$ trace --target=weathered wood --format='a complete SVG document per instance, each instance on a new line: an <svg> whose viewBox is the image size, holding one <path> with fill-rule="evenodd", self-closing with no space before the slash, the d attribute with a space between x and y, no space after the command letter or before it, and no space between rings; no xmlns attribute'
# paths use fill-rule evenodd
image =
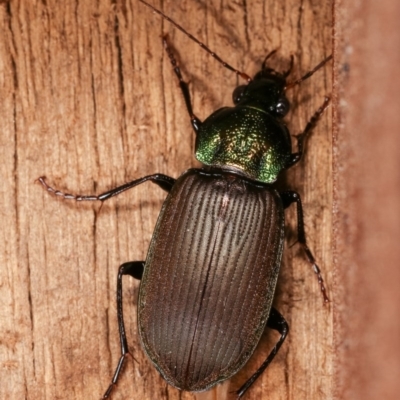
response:
<svg viewBox="0 0 400 400"><path fill-rule="evenodd" d="M50 184L69 192L98 193L135 178L159 171L177 178L185 169L197 165L193 156L194 136L175 77L161 44L160 34L168 32L185 77L189 81L196 114L203 119L221 105L230 105L232 90L238 82L237 78L174 28L137 1L40 1L0 1L1 190L0 283L0 397L19 399L98 399L109 383L119 355L115 300L116 276L119 264L126 261L144 259L155 222L165 193L149 183L107 202L99 212L99 205L61 201L49 196L34 180L45 174ZM187 0L180 2L164 2L162 8L228 62L253 75L269 50L280 49L273 61L277 69L287 69L290 55L294 55L293 78L301 76L331 52L331 6L329 2L292 0L276 1L251 0L243 3ZM291 325L289 338L269 369L247 395L246 399L326 399L332 397L332 315L329 307L324 307L314 274L297 247L287 246L275 304ZM331 262L331 143L330 114L328 110L309 141L304 160L286 175L287 186L299 190L303 197L309 244L318 259L332 297ZM112 399L195 399L194 394L182 393L166 385L143 354L138 344L136 313L137 282L124 279L125 313L130 348L138 362L129 362ZM290 91L293 109L288 120L292 133L298 133L331 90L329 64L311 79ZM278 335L266 334L248 366L231 381L209 392L196 395L199 399L224 399L252 373L267 355ZM289 214L288 245L295 241L293 209Z"/></svg>
<svg viewBox="0 0 400 400"><path fill-rule="evenodd" d="M400 317L400 253L399 249L400 227L400 150L399 141L400 123L399 102L400 84L397 78L400 60L400 33L398 27L400 12L400 2L366 0L361 3L355 2L337 1L335 8L335 64L334 77L336 92L334 103L334 223L334 257L336 300L334 310L336 360L335 365L335 400L355 400L398 399L400 391Z"/></svg>

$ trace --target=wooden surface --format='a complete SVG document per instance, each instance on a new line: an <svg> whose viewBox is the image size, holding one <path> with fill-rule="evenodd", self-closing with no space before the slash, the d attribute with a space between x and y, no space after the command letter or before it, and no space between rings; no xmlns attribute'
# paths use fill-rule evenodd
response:
<svg viewBox="0 0 400 400"><path fill-rule="evenodd" d="M88 194L101 192L132 179L156 172L178 177L185 169L197 165L193 157L194 137L179 88L161 44L160 35L167 32L177 52L184 76L189 82L196 114L203 119L220 106L231 105L231 92L238 83L237 78L174 28L137 1L43 1L0 1L0 91L1 151L0 324L0 397L6 399L98 399L108 385L119 356L115 301L116 273L121 262L144 259L155 222L165 194L154 185L145 184L106 203L99 213L99 205L60 201L48 195L34 180L44 174L50 183L63 190ZM275 1L249 0L242 3L192 0L179 2L153 2L231 64L253 76L268 51L279 48L273 67L287 69L291 53L294 57L293 79L299 77L331 53L331 6L329 2L295 0ZM297 247L287 245L275 303L292 327L288 338L272 365L247 395L245 399L330 399L333 392L333 349L332 306L324 307L314 274ZM309 141L303 161L285 176L281 187L297 189L303 197L309 245L319 260L333 302L331 237L332 195L330 110L328 110ZM165 383L143 355L138 343L135 308L139 284L128 277L124 280L125 314L130 348L138 363L129 361L113 399L224 399L252 373L266 356L278 337L268 331L247 367L230 381L208 392L196 395L180 392ZM293 134L300 131L331 89L329 65L288 94L294 105L287 122ZM288 244L295 242L294 213L292 209L288 214Z"/></svg>
<svg viewBox="0 0 400 400"><path fill-rule="evenodd" d="M400 60L400 33L398 26L400 15L400 5L398 1L385 0L381 1L366 0L361 3L338 1L335 8L334 129L334 281L336 293L334 313L335 339L335 398L342 400L398 400L400 391L400 253L399 249L400 227L400 149L399 142L400 122L399 103L400 83L397 77Z"/></svg>

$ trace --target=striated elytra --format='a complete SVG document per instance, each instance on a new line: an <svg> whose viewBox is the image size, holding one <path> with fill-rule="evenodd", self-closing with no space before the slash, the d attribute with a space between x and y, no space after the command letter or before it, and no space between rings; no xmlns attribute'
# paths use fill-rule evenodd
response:
<svg viewBox="0 0 400 400"><path fill-rule="evenodd" d="M242 368L254 350L265 327L269 315L279 269L282 251L284 222L282 202L276 191L230 172L213 170L209 172L198 170L189 170L177 180L164 204L150 245L140 289L138 311L139 331L144 349L158 370L170 384L184 390L193 391L204 390L229 377Z"/></svg>
<svg viewBox="0 0 400 400"><path fill-rule="evenodd" d="M140 338L144 351L165 380L178 389L189 391L205 390L231 377L244 366L254 351L266 326L280 332L280 338L264 362L235 393L240 399L271 362L285 339L289 328L284 318L272 305L282 255L284 238L284 209L295 203L297 208L298 240L318 279L324 300L328 301L322 277L314 258L306 243L301 199L297 192L289 191L278 192L273 186L280 172L294 165L302 158L304 141L329 103L327 97L297 139L297 152L292 152L291 138L283 119L290 109L285 91L308 78L330 60L330 56L301 78L289 83L286 79L292 68L282 74L266 66L272 52L266 57L259 72L252 79L246 74L233 68L168 17L145 2L140 0L175 25L226 67L247 80L247 84L238 86L233 93L234 107L220 108L204 121L200 121L193 112L188 88L165 37L163 42L179 82L196 136L196 158L205 166L201 169L190 169L176 180L163 174L150 175L127 183L100 195L87 196L66 194L48 186L43 176L39 180L46 190L66 199L82 201L104 201L149 180L168 192L157 222L146 260L124 263L119 269L117 285L117 305L121 347L121 356L110 385L102 398L109 398L119 378L125 358L129 355L122 310L122 276L129 275L141 280L138 305L138 319Z"/></svg>

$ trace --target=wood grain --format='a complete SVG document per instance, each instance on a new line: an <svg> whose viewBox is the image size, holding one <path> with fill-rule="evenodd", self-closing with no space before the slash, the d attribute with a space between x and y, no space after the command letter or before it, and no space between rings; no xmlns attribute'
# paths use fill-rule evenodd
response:
<svg viewBox="0 0 400 400"><path fill-rule="evenodd" d="M49 183L67 192L99 193L135 178L159 171L177 178L186 169L197 165L193 156L194 137L179 88L161 44L160 35L168 33L185 77L189 82L196 114L203 119L220 106L231 104L231 91L239 83L235 75L225 69L196 45L137 1L45 1L0 1L1 190L0 285L0 397L18 399L99 399L109 382L119 356L115 300L116 276L119 264L126 261L143 259L165 194L154 185L146 184L109 201L99 211L99 205L61 201L48 195L34 180L45 174ZM269 50L279 49L272 65L279 70L287 68L291 54L295 62L292 76L297 79L331 53L331 2L297 0L228 2L187 0L179 2L153 2L231 64L253 75ZM269 369L249 392L245 399L327 399L332 397L333 349L332 313L329 307L324 307L314 274L297 247L287 245L275 305L287 319L291 328L287 341ZM304 160L284 177L282 186L299 190L303 198L308 239L321 267L333 301L331 237L332 201L330 111L327 111L309 141ZM125 314L130 347L137 362L128 362L113 399L224 399L253 372L266 356L277 337L267 332L250 363L233 380L203 394L181 393L164 382L142 353L138 341L136 322L136 302L138 283L128 278L124 280ZM331 89L329 65L311 79L290 91L293 109L287 122L293 134L300 132ZM294 213L292 209L288 214L288 244L295 242Z"/></svg>

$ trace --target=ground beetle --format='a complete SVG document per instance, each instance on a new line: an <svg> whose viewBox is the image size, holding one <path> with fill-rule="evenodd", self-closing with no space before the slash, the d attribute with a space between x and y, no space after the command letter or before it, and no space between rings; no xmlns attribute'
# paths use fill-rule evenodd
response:
<svg viewBox="0 0 400 400"><path fill-rule="evenodd" d="M237 390L237 398L241 398L274 358L288 332L288 325L283 316L271 306L281 261L284 237L284 209L294 202L297 207L298 239L318 279L324 300L328 301L322 277L314 258L306 243L301 199L295 191L278 192L272 185L280 172L296 164L302 156L304 140L328 105L328 97L315 113L302 133L297 136L298 152L292 153L291 138L283 119L289 110L289 103L284 91L306 79L330 60L331 55L303 77L290 83L285 82L292 66L282 74L268 67L266 63L274 51L266 57L259 72L252 79L246 74L233 68L167 16L144 1L139 0L176 26L226 67L247 81L247 85L240 85L233 92L234 107L225 107L218 110L202 122L193 113L189 91L165 36L163 41L181 88L196 136L196 158L205 165L203 169L190 169L176 180L163 174L155 174L135 180L100 195L86 196L65 194L48 186L43 176L38 180L48 191L66 199L103 201L147 181L155 183L169 193L163 205L151 242L146 261L127 262L120 267L117 282L117 308L122 353L111 384L103 397L108 399L117 381L128 352L122 309L122 277L127 274L141 280L138 308L138 322L141 341L145 352L167 382L177 388L188 391L203 391L229 378L244 366L254 351L266 326L279 332L281 337L267 358L255 373Z"/></svg>

